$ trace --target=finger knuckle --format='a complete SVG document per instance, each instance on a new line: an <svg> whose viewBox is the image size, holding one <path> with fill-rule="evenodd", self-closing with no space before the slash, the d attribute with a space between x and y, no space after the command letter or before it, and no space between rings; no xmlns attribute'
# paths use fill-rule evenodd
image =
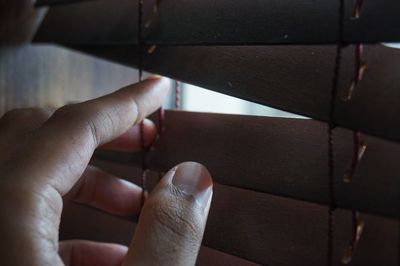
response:
<svg viewBox="0 0 400 266"><path fill-rule="evenodd" d="M42 109L38 108L23 108L19 109L14 109L7 112L3 115L2 120L8 120L13 122L14 123L34 122L39 120L41 121L48 118L48 115L46 111Z"/></svg>
<svg viewBox="0 0 400 266"><path fill-rule="evenodd" d="M82 132L88 136L92 139L94 144L97 145L100 141L100 132L98 127L98 123L95 121L94 117L98 117L98 111L93 108L89 106L84 107L78 104L71 105L67 105L60 108L53 114L52 120L58 123L63 123L67 126L73 125L77 128L84 130Z"/></svg>
<svg viewBox="0 0 400 266"><path fill-rule="evenodd" d="M56 110L52 117L52 119L66 121L75 120L77 116L79 113L79 107L75 105L66 105Z"/></svg>

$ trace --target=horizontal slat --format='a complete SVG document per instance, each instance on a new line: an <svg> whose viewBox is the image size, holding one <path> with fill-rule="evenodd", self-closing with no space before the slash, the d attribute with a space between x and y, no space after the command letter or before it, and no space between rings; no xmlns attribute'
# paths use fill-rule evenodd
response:
<svg viewBox="0 0 400 266"><path fill-rule="evenodd" d="M203 244L214 249L265 265L319 265L326 265L326 254L328 211L326 207L254 192L231 188L215 184L214 195ZM132 233L132 226L128 222L79 206L68 205L63 214L61 226L61 239L81 238L99 241L110 241L125 244L129 243ZM397 240L398 229L396 221L389 219L366 215L362 215L366 225L351 265L397 265L397 251L399 247ZM339 210L335 212L334 237L334 265L342 265L340 260L351 238L352 229L350 212ZM208 265L221 265L216 262Z"/></svg>
<svg viewBox="0 0 400 266"><path fill-rule="evenodd" d="M319 43L330 44L337 43L339 18L339 1L325 0L321 1L307 0L300 1L284 0L223 1L205 0L200 1L190 0L161 1L157 15L152 14L156 0L144 1L143 20L143 42L151 44L171 44L175 45L200 44L218 45L227 44L237 45L250 44L302 44ZM51 9L36 37L36 41L75 44L98 44L123 43L138 44L137 32L138 24L138 1L124 0L113 1L107 0L101 0L56 7ZM398 14L400 7L400 1L394 0L364 1L359 19L352 19L352 13L357 0L345 0L344 29L343 39L345 43L400 41L400 18Z"/></svg>
<svg viewBox="0 0 400 266"><path fill-rule="evenodd" d="M199 266L213 266L211 265L220 266L255 266L260 265L231 255L226 254L216 250L208 248L203 246L200 250L200 251L196 265Z"/></svg>
<svg viewBox="0 0 400 266"><path fill-rule="evenodd" d="M118 218L87 207L71 203L66 203L64 207L60 228L60 240L81 239L103 242L122 244L128 246L132 238L136 225L129 221ZM256 266L257 264L205 247L201 247L197 263L198 266L207 265Z"/></svg>
<svg viewBox="0 0 400 266"><path fill-rule="evenodd" d="M263 104L324 121L329 120L329 106L335 57L335 46L295 46L219 47L197 47L159 47L151 54L145 53L143 57L143 65L144 69L213 90ZM364 57L368 65L362 81L358 85L350 101L342 100L347 94L354 75L355 48L351 46L344 49L334 122L338 125L396 141L400 141L400 120L394 119L400 115L398 104L400 100L400 91L398 87L400 80L400 50L379 45L367 45L365 49ZM116 46L92 47L75 47L82 51L131 66L137 66L139 50L133 46Z"/></svg>
<svg viewBox="0 0 400 266"><path fill-rule="evenodd" d="M76 3L81 2L92 1L94 0L36 0L35 2L35 6L39 7L44 6L51 6L60 5Z"/></svg>
<svg viewBox="0 0 400 266"><path fill-rule="evenodd" d="M63 40L79 40L84 43L126 43L129 38L137 39L137 10L137 1L127 0L117 0L118 4L114 1L106 0L100 1L89 1L51 8L34 38L37 41L45 41L48 37Z"/></svg>
<svg viewBox="0 0 400 266"><path fill-rule="evenodd" d="M328 204L328 176L327 133L326 124L312 120L260 117L166 111L165 132L155 145L155 149L149 153L148 161L150 168L161 171L166 171L182 161L198 161L207 166L218 183L324 204ZM342 208L353 209L384 215L399 217L400 181L398 175L400 168L398 161L400 154L400 146L395 144L371 137L364 137L368 147L352 181L349 185L343 181L344 174L351 162L353 145L352 132L338 128L334 133L336 204ZM140 164L140 157L135 155L102 151L97 153L97 158L128 164Z"/></svg>

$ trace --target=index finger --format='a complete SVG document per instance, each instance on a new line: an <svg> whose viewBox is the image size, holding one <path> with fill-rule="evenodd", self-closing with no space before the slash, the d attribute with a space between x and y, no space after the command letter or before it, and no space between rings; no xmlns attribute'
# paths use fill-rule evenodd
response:
<svg viewBox="0 0 400 266"><path fill-rule="evenodd" d="M54 114L39 130L36 137L24 157L29 164L29 172L34 174L45 183L50 184L63 195L68 192L79 178L88 164L93 153L97 147L114 139L126 132L129 128L138 123L161 106L168 91L169 83L165 78L152 77L142 82L132 85L100 98L79 104L69 105L59 109Z"/></svg>

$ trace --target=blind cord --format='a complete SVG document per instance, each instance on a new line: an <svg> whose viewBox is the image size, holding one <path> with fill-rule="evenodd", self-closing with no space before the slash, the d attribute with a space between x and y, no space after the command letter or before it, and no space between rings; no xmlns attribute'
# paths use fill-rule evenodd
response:
<svg viewBox="0 0 400 266"><path fill-rule="evenodd" d="M143 206L148 195L147 184L147 175L148 171L147 162L147 149L145 144L144 127L144 123L142 120L140 123L140 131L141 153L141 183L142 189L141 206ZM143 9L143 0L138 0L138 36L139 50L138 61L139 59L138 66L138 82L142 81L143 77L143 48L142 31Z"/></svg>
<svg viewBox="0 0 400 266"><path fill-rule="evenodd" d="M181 92L182 94L182 90L181 86L182 86L181 82L177 81L175 81L175 108L176 110L180 110L182 107L182 97Z"/></svg>
<svg viewBox="0 0 400 266"><path fill-rule="evenodd" d="M140 138L142 151L141 162L142 164L141 171L142 200L141 203L142 208L148 196L147 180L147 176L149 172L148 164L147 160L149 150L153 149L155 144L162 135L164 130L165 111L162 105L158 111L158 120L157 135L155 140L152 144L150 148L146 147L145 139L144 126L143 120L140 124ZM149 20L143 25L143 0L138 0L138 33L139 53L138 76L138 80L142 81L143 76L144 50L143 30L143 26L147 28L151 26L157 15L161 1L162 0L157 0L155 5L153 7L153 12ZM148 55L154 53L157 47L156 45L152 45L147 51ZM158 176L159 180L163 177L164 173L159 171ZM180 103L180 94L179 96L179 100L176 100L176 104Z"/></svg>
<svg viewBox="0 0 400 266"><path fill-rule="evenodd" d="M335 105L338 88L340 74L342 54L343 45L342 42L343 38L344 16L344 0L339 0L338 42L337 44L335 62L334 71L332 81L331 96L330 101L329 112L328 135L328 190L329 200L328 217L327 248L327 266L333 266L333 231L334 219L335 201L334 178L334 162L333 139L333 131L335 127L334 120L335 109Z"/></svg>
<svg viewBox="0 0 400 266"><path fill-rule="evenodd" d="M365 224L364 220L360 217L360 213L356 210L352 210L352 236L349 244L342 257L342 264L349 264L352 260L356 249L361 237ZM343 100L348 102L352 99L354 92L363 78L365 72L368 66L364 58L364 45L360 43L355 45L355 60L354 67L355 65L354 77L348 90L347 94ZM360 132L354 131L353 134L353 154L351 163L349 169L345 173L343 182L350 183L355 175L357 168L365 153L367 145L363 139ZM356 20L360 18L362 6L364 1L362 0L357 0L352 13L352 19Z"/></svg>

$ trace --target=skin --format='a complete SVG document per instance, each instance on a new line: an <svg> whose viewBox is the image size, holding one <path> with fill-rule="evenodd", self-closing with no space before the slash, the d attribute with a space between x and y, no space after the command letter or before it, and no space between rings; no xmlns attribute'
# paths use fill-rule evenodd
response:
<svg viewBox="0 0 400 266"><path fill-rule="evenodd" d="M204 167L196 163L183 163L169 171L150 195L141 211L141 189L133 184L119 179L99 169L88 165L94 150L99 147L116 150L136 152L140 150L140 131L138 123L160 107L168 91L168 81L158 77L152 77L142 82L122 89L109 95L83 103L65 106L53 112L41 109L21 109L8 112L0 120L0 222L0 265L7 265L194 265L202 239L212 196L212 178ZM142 212L130 247L107 243L98 243L80 240L59 242L58 235L63 202L69 200L89 205L107 212L128 217ZM144 120L145 141L148 146L156 136L156 128L150 121Z"/></svg>

